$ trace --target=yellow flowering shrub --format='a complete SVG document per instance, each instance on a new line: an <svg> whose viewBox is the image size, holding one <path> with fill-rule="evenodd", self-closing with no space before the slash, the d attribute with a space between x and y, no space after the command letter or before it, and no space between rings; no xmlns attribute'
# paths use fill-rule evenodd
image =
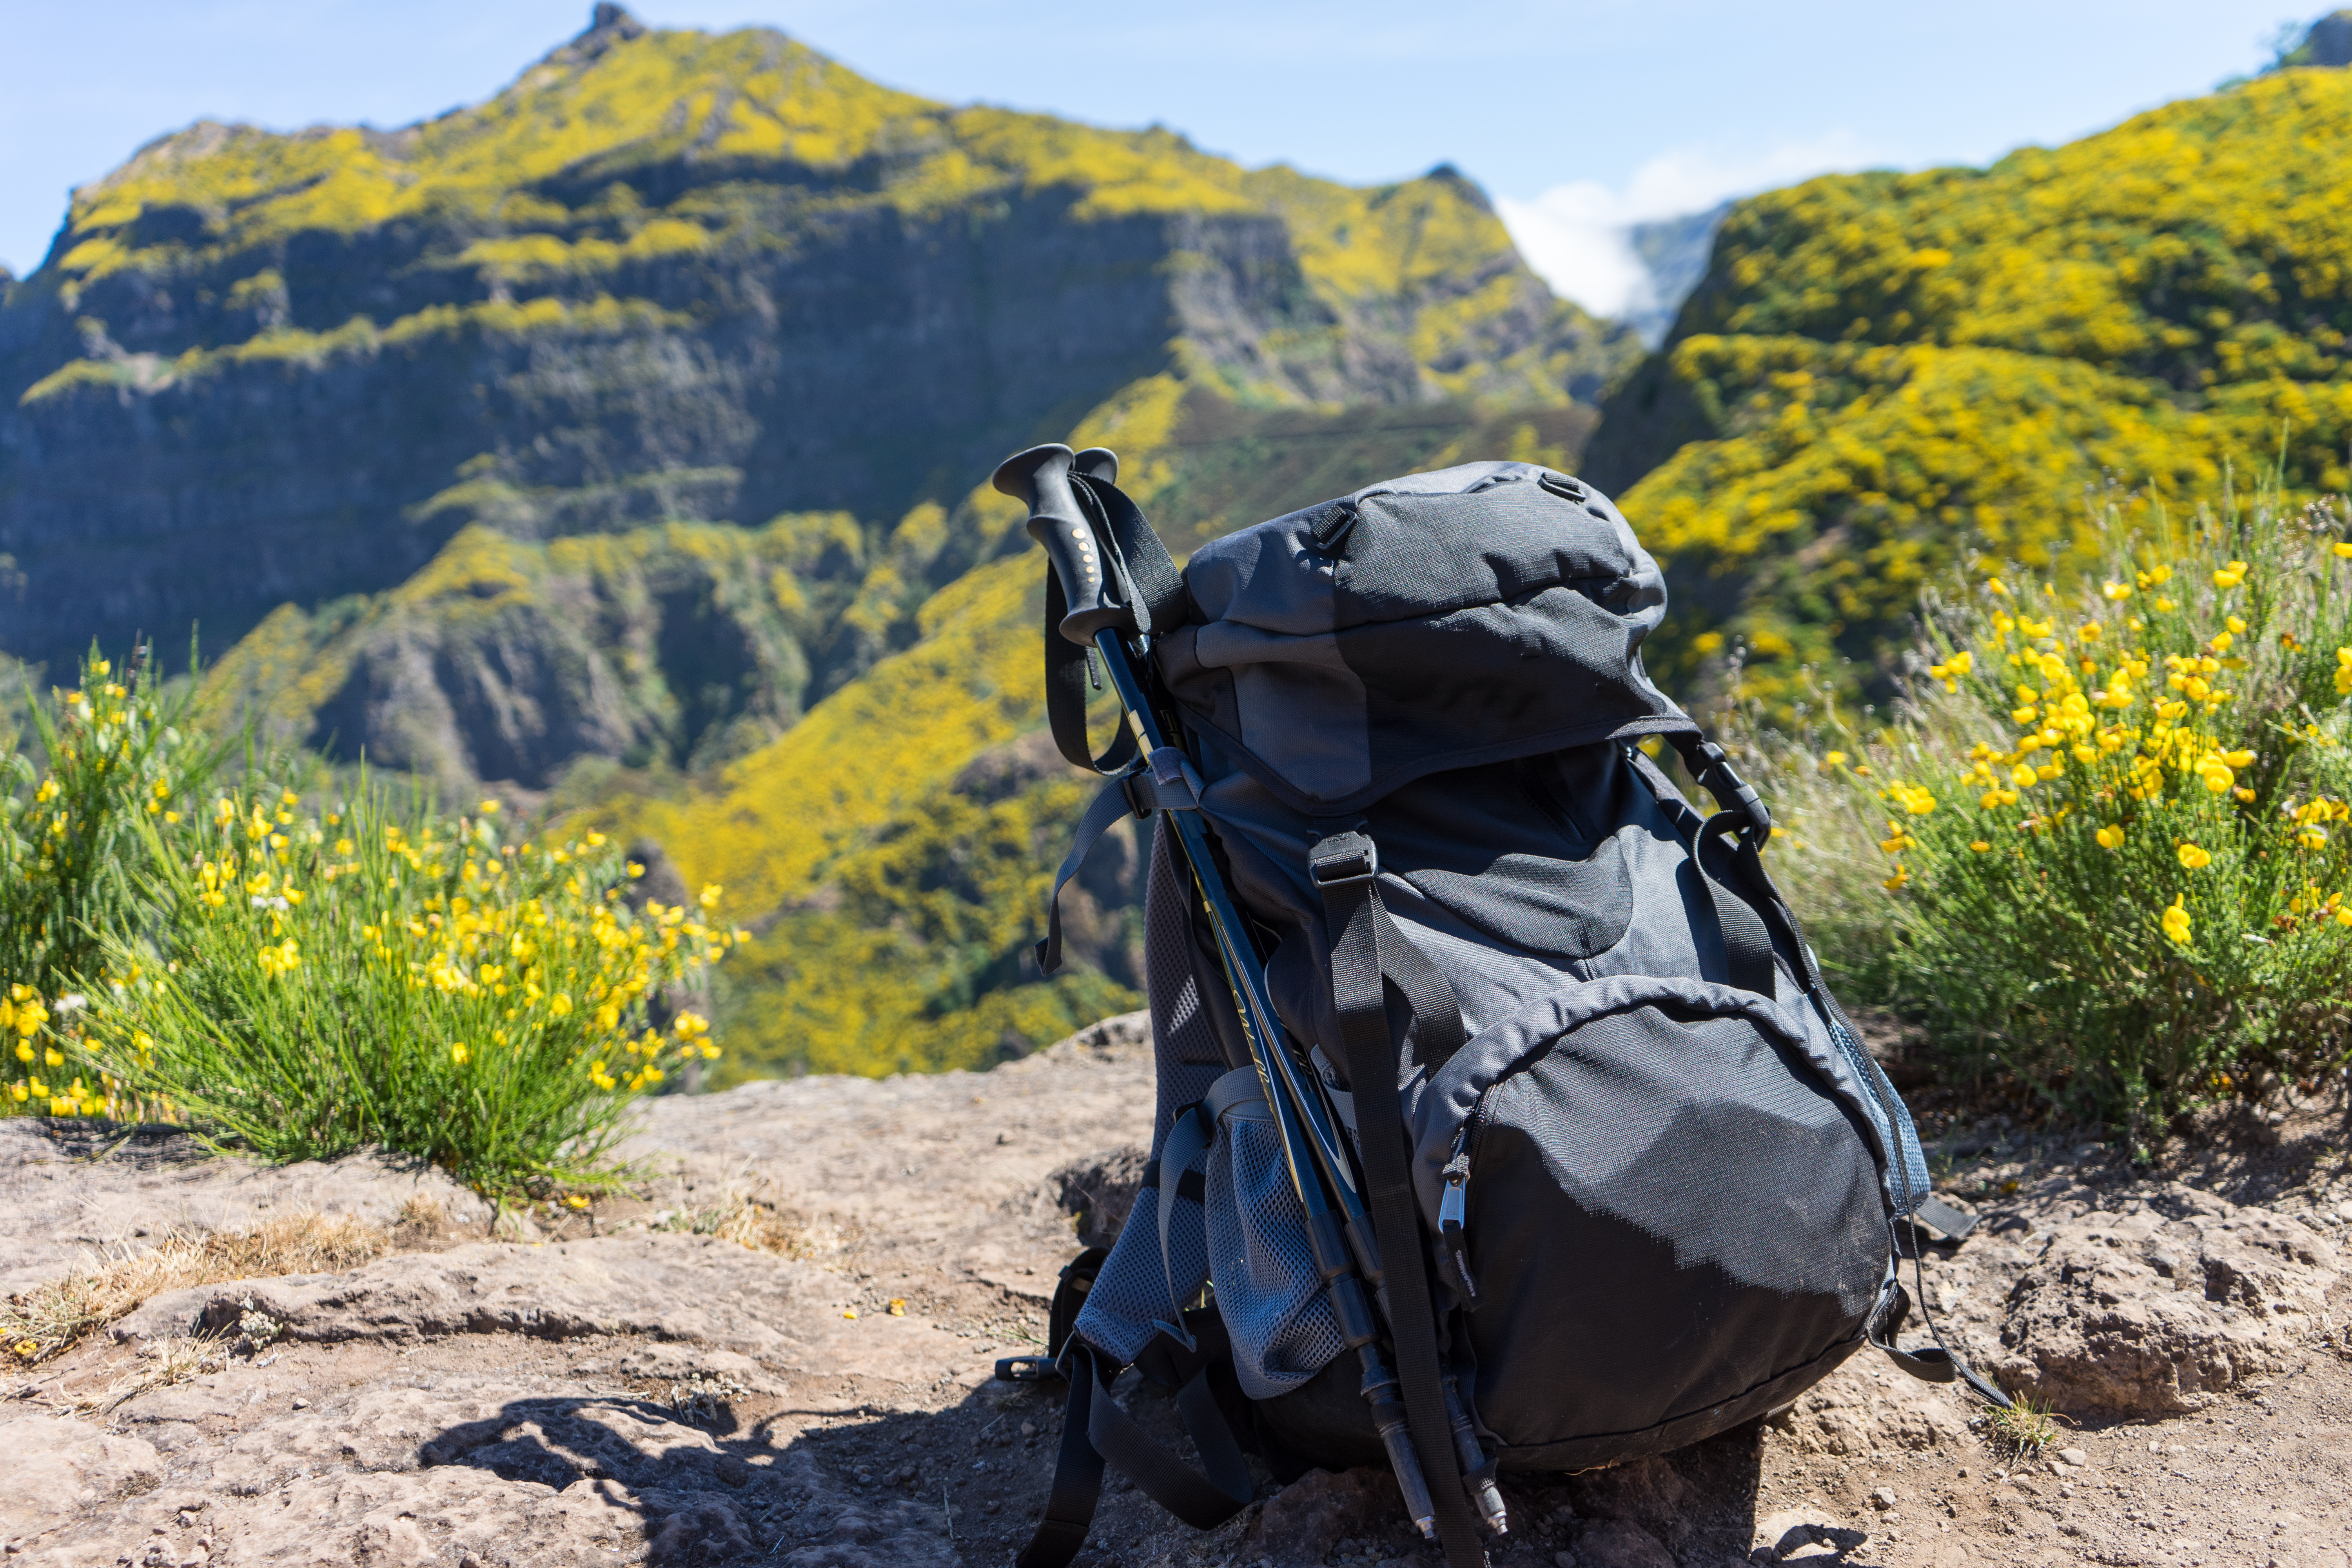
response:
<svg viewBox="0 0 2352 1568"><path fill-rule="evenodd" d="M205 789L222 754L222 744L190 721L192 689L169 687L144 649L125 665L88 654L73 688L30 695L31 736L18 737L0 730L0 987L25 986L45 1011L59 1016L52 1042L70 1052L72 1036L64 1027L83 977L96 968L98 932L129 921L153 850L144 826L175 827L189 796ZM21 1075L13 1081L27 1093L9 1098L11 1108L37 1103L41 1097Z"/></svg>
<svg viewBox="0 0 2352 1568"><path fill-rule="evenodd" d="M718 1056L702 1016L672 1005L688 983L742 939L718 922L719 888L676 908L634 895L633 868L600 834L512 842L493 800L454 820L392 806L363 784L353 802L331 808L271 784L215 794L163 867L154 897L169 916L146 933L115 932L106 940L107 980L91 990L86 1030L92 1054L128 1094L159 1100L210 1133L271 1159L326 1157L371 1142L428 1159L488 1192L592 1186L612 1179L604 1163L628 1099L660 1085L687 1060Z"/></svg>
<svg viewBox="0 0 2352 1568"><path fill-rule="evenodd" d="M2324 502L2289 512L2272 491L2263 502L2132 536L2105 513L2102 570L2073 587L1981 571L1955 595L1924 601L1925 632L1892 726L1871 733L1819 701L1804 731L1761 732L1754 742L1776 776L1784 878L1815 910L1815 935L1859 994L1924 1015L1947 1047L2007 1067L2078 1108L2138 1126L2221 1096L2254 1096L2342 1066L2352 1053L2352 564L2342 515Z"/></svg>

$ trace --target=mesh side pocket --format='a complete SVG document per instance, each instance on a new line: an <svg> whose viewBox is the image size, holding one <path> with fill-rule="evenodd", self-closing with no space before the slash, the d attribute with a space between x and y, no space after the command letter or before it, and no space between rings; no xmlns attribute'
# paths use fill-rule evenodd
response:
<svg viewBox="0 0 2352 1568"><path fill-rule="evenodd" d="M1304 1215L1282 1156L1279 1131L1272 1121L1236 1114L1227 1117L1207 1160L1205 1206L1211 1271L1219 1307L1232 1343L1234 1368L1243 1392L1255 1400L1270 1399L1305 1384L1345 1348L1305 1235Z"/></svg>

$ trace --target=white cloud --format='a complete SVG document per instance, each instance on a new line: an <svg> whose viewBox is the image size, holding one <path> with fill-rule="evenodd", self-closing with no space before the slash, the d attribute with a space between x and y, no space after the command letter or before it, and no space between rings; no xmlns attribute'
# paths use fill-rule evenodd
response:
<svg viewBox="0 0 2352 1568"><path fill-rule="evenodd" d="M1588 180L1554 185L1530 200L1498 197L1498 212L1527 261L1558 293L1599 314L1618 315L1655 305L1648 272L1631 247L1627 232L1633 224L1702 211L1727 197L1748 195L1824 173L1866 168L1874 163L1851 132L1840 132L1811 140L1782 143L1758 153L1726 157L1698 147L1675 150L1649 158L1620 188Z"/></svg>

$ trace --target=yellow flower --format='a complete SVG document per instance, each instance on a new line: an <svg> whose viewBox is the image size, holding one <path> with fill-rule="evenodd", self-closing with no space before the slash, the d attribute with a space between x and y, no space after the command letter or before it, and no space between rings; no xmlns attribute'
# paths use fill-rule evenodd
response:
<svg viewBox="0 0 2352 1568"><path fill-rule="evenodd" d="M2329 839L2326 830L2315 826L2306 826L2299 830L2296 836L2296 841L2299 847L2307 851L2315 851L2325 847Z"/></svg>
<svg viewBox="0 0 2352 1568"><path fill-rule="evenodd" d="M556 1017L567 1016L572 1009L572 1003L568 994L562 993L555 993L548 998L550 1012Z"/></svg>
<svg viewBox="0 0 2352 1568"><path fill-rule="evenodd" d="M644 864L635 861L629 861L625 863L625 874L632 879L643 878L646 868Z"/></svg>
<svg viewBox="0 0 2352 1568"><path fill-rule="evenodd" d="M2344 559L2352 559L2352 542L2336 542L2330 547L2336 557Z"/></svg>
<svg viewBox="0 0 2352 1568"><path fill-rule="evenodd" d="M2232 635L2227 630L2215 635L2209 642L2208 646L2215 654L2226 653L2233 641Z"/></svg>
<svg viewBox="0 0 2352 1568"><path fill-rule="evenodd" d="M706 910L715 909L722 895L723 889L721 886L717 884L707 884L702 889L698 899L700 907Z"/></svg>
<svg viewBox="0 0 2352 1568"><path fill-rule="evenodd" d="M2250 750L2238 750L2220 753L2221 763L2233 769L2242 769L2251 766L2255 760L2255 753Z"/></svg>
<svg viewBox="0 0 2352 1568"><path fill-rule="evenodd" d="M1825 772L1845 763L1848 760L1848 754L1841 751L1833 750L1825 753L1819 765L1821 770Z"/></svg>
<svg viewBox="0 0 2352 1568"><path fill-rule="evenodd" d="M2216 795L2229 792L2234 784L2234 775L2230 769L2217 759L2210 758L2199 765L2199 776L2205 788Z"/></svg>
<svg viewBox="0 0 2352 1568"><path fill-rule="evenodd" d="M2097 829L2095 835L2095 841L2103 848L2112 851L2119 848L2125 841L2126 834L2119 825L2107 825Z"/></svg>
<svg viewBox="0 0 2352 1568"><path fill-rule="evenodd" d="M2134 591L2130 586L2113 581L2109 581L2105 584L2102 591L2105 598L2112 602L2119 603L2128 598Z"/></svg>
<svg viewBox="0 0 2352 1568"><path fill-rule="evenodd" d="M2009 591L1999 578L1988 579L1985 587L1991 594L1997 596L2006 596Z"/></svg>
<svg viewBox="0 0 2352 1568"><path fill-rule="evenodd" d="M64 1067L66 1059L61 1052L53 1047L45 1050L43 1054L45 1065L52 1068Z"/></svg>
<svg viewBox="0 0 2352 1568"><path fill-rule="evenodd" d="M1882 885L1889 891L1900 890L1908 884L1909 879L1906 868L1898 863L1892 877L1885 879Z"/></svg>
<svg viewBox="0 0 2352 1568"><path fill-rule="evenodd" d="M585 1194L572 1194L567 1195L564 1201L572 1209L584 1211L590 1207L591 1201Z"/></svg>
<svg viewBox="0 0 2352 1568"><path fill-rule="evenodd" d="M2011 776L2011 782L2020 789L2031 787L2038 781L2035 770L2030 765L2020 763L2012 769Z"/></svg>
<svg viewBox="0 0 2352 1568"><path fill-rule="evenodd" d="M2210 863L2212 858L2208 851L2192 842L2183 841L2177 847L2178 858L2184 868L2194 870L2202 868Z"/></svg>
<svg viewBox="0 0 2352 1568"><path fill-rule="evenodd" d="M2343 905L2336 908L2334 914L2335 918L2339 924L2352 928L2352 905Z"/></svg>
<svg viewBox="0 0 2352 1568"><path fill-rule="evenodd" d="M1932 813L1937 804L1934 795L1924 788L1907 785L1898 782L1890 786L1887 796L1900 803L1909 816L1924 816Z"/></svg>
<svg viewBox="0 0 2352 1568"><path fill-rule="evenodd" d="M1989 841L1979 839L1971 841L1969 847L1973 852L1981 853L1990 852L1991 846Z"/></svg>
<svg viewBox="0 0 2352 1568"><path fill-rule="evenodd" d="M2216 588L2230 589L2240 585L2244 580L2248 564L2242 561L2232 561L2228 563L2224 568L2216 570L2211 576Z"/></svg>
<svg viewBox="0 0 2352 1568"><path fill-rule="evenodd" d="M468 1047L464 1042L454 1042L450 1047L450 1054L454 1064L462 1068L468 1062L470 1054Z"/></svg>
<svg viewBox="0 0 2352 1568"><path fill-rule="evenodd" d="M2164 934L2176 943L2186 944L2191 937L2191 922L2183 907L2184 898L2177 898L2174 902L2162 912L2161 924Z"/></svg>

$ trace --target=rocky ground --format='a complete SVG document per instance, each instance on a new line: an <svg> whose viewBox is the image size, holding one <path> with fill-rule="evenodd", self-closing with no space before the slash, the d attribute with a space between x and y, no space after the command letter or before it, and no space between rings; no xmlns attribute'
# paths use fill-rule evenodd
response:
<svg viewBox="0 0 2352 1568"><path fill-rule="evenodd" d="M437 1176L366 1159L271 1171L207 1157L175 1135L112 1136L28 1120L0 1122L0 1290L16 1291L187 1235L320 1214L380 1228L390 1254L342 1272L244 1279L164 1291L68 1352L0 1380L0 1547L7 1561L62 1564L1004 1564L1026 1536L1052 1469L1061 1392L994 1382L995 1358L1036 1350L1055 1273L1077 1241L1114 1225L1151 1106L1149 1053L1139 1018L1114 1021L987 1076L774 1081L651 1104L633 1151L651 1171L637 1199L498 1217ZM1923 1261L1927 1290L1966 1354L2062 1412L2055 1441L2022 1458L1955 1393L1915 1384L1865 1352L1777 1419L1663 1459L1504 1489L1517 1527L1498 1563L1579 1568L1726 1568L1737 1562L2352 1566L2352 1282L2343 1253L2352 1201L2343 1121L2315 1108L2281 1121L2216 1125L2155 1171L1962 1116L1938 1140L1944 1189L1984 1215L1977 1235ZM1086 1561L1101 1565L1434 1563L1404 1534L1385 1475L1360 1471L1261 1485L1260 1501L1215 1532L1197 1536L1114 1482ZM1166 1402L1142 1388L1123 1394L1151 1424L1167 1425Z"/></svg>

